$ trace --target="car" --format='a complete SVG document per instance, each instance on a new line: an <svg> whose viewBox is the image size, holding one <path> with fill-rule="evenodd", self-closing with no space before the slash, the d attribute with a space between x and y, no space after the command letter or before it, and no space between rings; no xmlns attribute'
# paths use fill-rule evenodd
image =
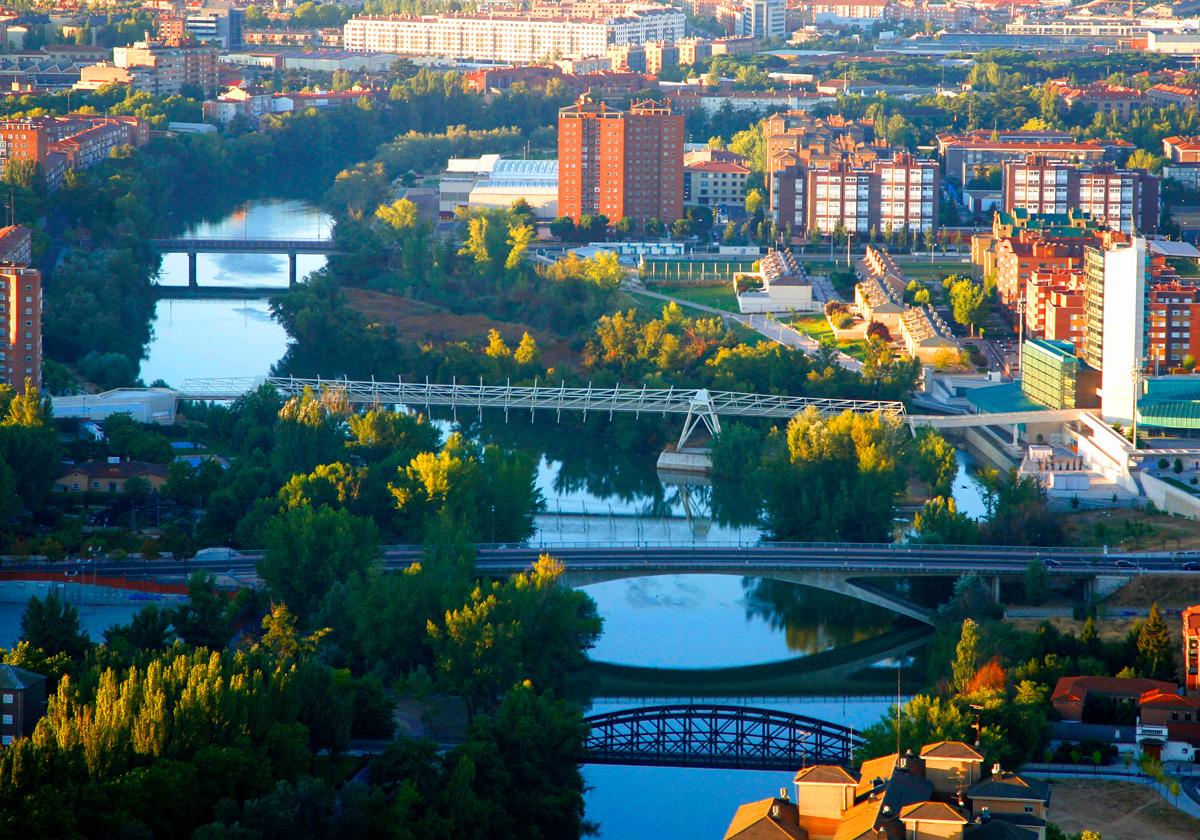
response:
<svg viewBox="0 0 1200 840"><path fill-rule="evenodd" d="M1188 561L1182 565L1182 569L1188 571L1200 571L1200 561Z"/></svg>
<svg viewBox="0 0 1200 840"><path fill-rule="evenodd" d="M1114 562L1114 566L1118 568L1135 569L1139 567L1133 562L1126 559L1119 559Z"/></svg>
<svg viewBox="0 0 1200 840"><path fill-rule="evenodd" d="M1056 568L1062 566L1061 561L1055 558L1044 558L1042 561L1043 566L1046 568Z"/></svg>

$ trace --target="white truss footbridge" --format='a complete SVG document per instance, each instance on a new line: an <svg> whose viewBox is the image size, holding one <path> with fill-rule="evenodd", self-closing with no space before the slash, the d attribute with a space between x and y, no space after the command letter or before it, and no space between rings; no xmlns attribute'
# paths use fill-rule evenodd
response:
<svg viewBox="0 0 1200 840"><path fill-rule="evenodd" d="M560 418L563 411L607 414L610 418L616 413L687 414L680 444L681 448L702 423L713 436L720 432L720 416L786 418L812 407L825 414L839 414L845 411L888 414L903 419L905 410L902 402L799 397L701 389L630 387L569 387L564 384L527 386L418 382L279 377L251 377L245 378L186 380L178 392L180 399L221 401L235 399L264 384L270 384L285 397L297 396L307 388L317 393L334 388L344 393L350 404L404 405L411 408L450 407L456 416L459 410L501 409L507 414L511 411L553 411Z"/></svg>

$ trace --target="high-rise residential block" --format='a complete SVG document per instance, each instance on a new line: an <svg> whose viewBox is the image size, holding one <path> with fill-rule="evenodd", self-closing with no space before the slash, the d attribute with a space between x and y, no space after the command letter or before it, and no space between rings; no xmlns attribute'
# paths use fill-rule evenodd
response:
<svg viewBox="0 0 1200 840"><path fill-rule="evenodd" d="M1154 232L1158 225L1160 209L1158 179L1146 171L1120 169L1108 164L1082 166L1048 155L1031 155L1023 160L1005 162L1003 168L1003 205L1006 213L1020 208L1032 214L1059 215L1078 209L1113 229L1127 233Z"/></svg>
<svg viewBox="0 0 1200 840"><path fill-rule="evenodd" d="M1146 306L1147 248L1145 239L1136 236L1130 243L1086 249L1084 266L1086 277L1084 359L1090 366L1101 369L1101 412L1106 421L1129 425L1134 417L1140 384L1138 378L1145 365L1146 355L1145 336Z"/></svg>
<svg viewBox="0 0 1200 840"><path fill-rule="evenodd" d="M738 21L738 35L762 39L776 37L781 38L785 36L787 31L786 23L787 5L786 0L742 0Z"/></svg>
<svg viewBox="0 0 1200 840"><path fill-rule="evenodd" d="M584 215L603 215L613 222L626 217L639 224L653 218L669 223L682 216L684 119L667 105L648 100L633 103L628 112L611 108L585 93L575 105L559 110L559 177L558 212L577 221Z"/></svg>
<svg viewBox="0 0 1200 840"><path fill-rule="evenodd" d="M0 264L0 317L6 326L3 343L0 343L0 382L22 391L27 380L35 387L41 387L42 354L42 293L41 274L38 270L5 262Z"/></svg>

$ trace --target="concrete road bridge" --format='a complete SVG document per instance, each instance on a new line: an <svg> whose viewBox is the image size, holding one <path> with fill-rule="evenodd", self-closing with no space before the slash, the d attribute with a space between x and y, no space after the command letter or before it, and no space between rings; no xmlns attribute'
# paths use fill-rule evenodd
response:
<svg viewBox="0 0 1200 840"><path fill-rule="evenodd" d="M337 248L332 239L279 239L257 238L191 238L181 237L151 240L154 247L161 253L183 253L188 255L188 270L189 288L198 288L197 255L201 253L214 253L227 254L250 253L287 255L289 262L289 287L297 285L297 255L302 254L312 254L327 255L337 253Z"/></svg>
<svg viewBox="0 0 1200 840"><path fill-rule="evenodd" d="M1023 577L1031 561L1042 563L1049 576L1082 580L1092 595L1099 596L1115 590L1134 577L1147 574L1200 574L1200 552L1106 553L1103 549L822 543L770 543L746 544L677 543L673 544L481 545L476 548L476 570L482 575L503 576L527 570L541 554L550 554L565 563L564 583L573 586L651 575L714 574L759 577L798 583L848 595L923 622L932 622L930 610L907 599L902 588L885 587L878 580L923 577L955 578L973 573L989 580L998 594L1000 579ZM261 552L229 552L229 556L206 556L185 562L163 559L145 562L101 560L84 568L98 574L156 578L206 570L252 580ZM381 553L385 571L402 570L423 557L422 546L388 546ZM11 570L46 571L44 564L10 564Z"/></svg>

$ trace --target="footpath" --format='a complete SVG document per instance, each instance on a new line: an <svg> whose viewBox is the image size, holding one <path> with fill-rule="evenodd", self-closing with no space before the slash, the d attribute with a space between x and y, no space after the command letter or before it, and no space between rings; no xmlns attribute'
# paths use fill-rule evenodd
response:
<svg viewBox="0 0 1200 840"><path fill-rule="evenodd" d="M766 338L787 347L799 350L807 355L814 355L820 348L819 342L788 325L767 314L743 314L730 312L657 292L650 291L638 285L626 283L623 288L629 293L666 302L673 302L681 306L701 311L721 318L725 321L737 323L762 335ZM834 359L840 367L856 372L861 372L862 362L838 350Z"/></svg>

